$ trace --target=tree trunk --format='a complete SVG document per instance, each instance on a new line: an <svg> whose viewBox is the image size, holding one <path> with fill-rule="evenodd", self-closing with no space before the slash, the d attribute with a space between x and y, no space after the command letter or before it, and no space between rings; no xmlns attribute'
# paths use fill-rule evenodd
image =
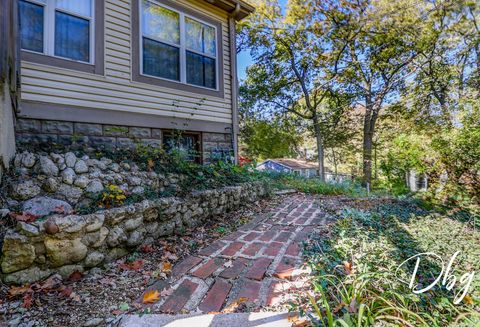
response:
<svg viewBox="0 0 480 327"><path fill-rule="evenodd" d="M19 74L19 61L17 41L18 36L16 20L17 14L17 2L9 0L0 0L0 176L1 178L3 168L8 168L11 159L15 153L14 117L18 102L19 96L18 88L19 84L17 79Z"/></svg>
<svg viewBox="0 0 480 327"><path fill-rule="evenodd" d="M321 133L320 125L319 124L318 117L314 116L313 119L315 135L317 144L318 160L318 170L317 174L322 182L325 182L325 178L324 159L324 152L323 139Z"/></svg>
<svg viewBox="0 0 480 327"><path fill-rule="evenodd" d="M368 95L366 98L366 110L364 120L363 150L363 181L362 183L364 187L371 187L372 177L372 152L373 146L374 126L376 118L376 115L374 111L373 104L370 97Z"/></svg>
<svg viewBox="0 0 480 327"><path fill-rule="evenodd" d="M332 154L333 158L334 170L336 176L338 172L337 166L338 166L337 162L334 148L332 148Z"/></svg>

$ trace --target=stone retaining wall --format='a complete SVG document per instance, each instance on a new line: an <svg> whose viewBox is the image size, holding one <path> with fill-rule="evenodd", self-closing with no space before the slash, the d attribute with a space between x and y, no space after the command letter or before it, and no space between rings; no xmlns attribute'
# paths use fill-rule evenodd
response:
<svg viewBox="0 0 480 327"><path fill-rule="evenodd" d="M72 152L56 154L54 153L41 155L29 152L24 152L16 155L13 164L15 176L11 180L7 188L6 198L11 198L10 202L27 203L39 197L47 197L68 202L63 206L78 209L84 206L88 206L98 194L111 185L117 186L127 194L135 194L142 195L148 189L157 193L162 192L167 188L175 190L182 176L171 174L164 175L140 170L136 164L123 162L119 164L107 158L93 159L88 156L78 157Z"/></svg>
<svg viewBox="0 0 480 327"><path fill-rule="evenodd" d="M103 211L88 215L52 215L41 221L29 224L18 222L16 228L8 230L3 241L1 264L4 282L9 283L22 284L40 280L55 272L67 278L74 271L83 271L115 260L127 254L143 244L147 244L160 237L182 232L185 228L198 226L210 216L224 213L256 200L267 195L267 185L257 182L214 190L210 190L192 193L188 198L162 198L152 201L146 200L137 204Z"/></svg>

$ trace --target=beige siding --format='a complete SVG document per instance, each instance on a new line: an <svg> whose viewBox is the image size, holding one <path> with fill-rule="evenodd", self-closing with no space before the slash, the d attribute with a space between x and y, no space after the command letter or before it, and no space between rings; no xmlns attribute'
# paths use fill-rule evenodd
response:
<svg viewBox="0 0 480 327"><path fill-rule="evenodd" d="M106 0L105 9L105 76L96 75L27 62L22 62L22 100L26 100L72 106L73 111L75 106L152 114L169 117L196 119L224 123L232 123L230 65L228 22L227 14L201 1L185 0L178 0L177 3L195 8L201 13L222 22L223 35L224 81L224 98L201 95L137 82L131 82L131 28L130 24L131 0Z"/></svg>

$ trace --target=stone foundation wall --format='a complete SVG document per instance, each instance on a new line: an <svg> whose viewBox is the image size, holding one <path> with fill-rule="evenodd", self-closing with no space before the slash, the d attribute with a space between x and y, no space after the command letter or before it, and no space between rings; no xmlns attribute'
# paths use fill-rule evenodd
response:
<svg viewBox="0 0 480 327"><path fill-rule="evenodd" d="M185 198L162 198L152 201L146 200L137 204L103 211L88 215L51 215L40 221L28 224L23 222L18 222L16 228L7 230L2 247L1 267L3 280L7 283L24 284L42 279L53 273L58 273L65 277L76 271L83 271L115 260L127 254L143 244L147 244L160 237L182 232L185 228L198 226L211 216L221 214L257 200L267 195L267 186L260 182L243 184L239 186L196 192Z"/></svg>
<svg viewBox="0 0 480 327"><path fill-rule="evenodd" d="M78 146L90 146L95 148L102 147L126 147L135 146L135 141L154 146L160 146L162 143L162 134L161 129L137 127L106 125L101 124L81 123L62 121L41 120L35 119L17 119L16 130L17 140L20 144L25 143L31 144L54 143L61 145L68 146L75 144Z"/></svg>
<svg viewBox="0 0 480 327"><path fill-rule="evenodd" d="M109 125L33 119L17 119L15 131L19 147L26 146L49 144L58 144L59 146L77 148L100 148L109 149L127 147L133 147L139 143L156 147L162 146L163 134L168 131L155 128ZM216 133L202 132L199 140L202 147L203 161L207 163L221 156L231 155L233 151L232 136L227 133Z"/></svg>

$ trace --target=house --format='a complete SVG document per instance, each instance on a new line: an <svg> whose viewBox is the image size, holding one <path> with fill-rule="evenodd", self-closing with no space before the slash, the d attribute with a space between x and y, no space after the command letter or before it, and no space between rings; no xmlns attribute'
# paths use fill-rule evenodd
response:
<svg viewBox="0 0 480 327"><path fill-rule="evenodd" d="M199 161L208 162L214 157L237 154L237 85L235 31L236 21L243 19L255 9L241 0L15 0L18 5L18 28L21 63L20 78L21 94L15 127L17 144L57 143L70 146L72 142L93 146L134 146L138 142L156 146L163 145L201 153Z"/></svg>
<svg viewBox="0 0 480 327"><path fill-rule="evenodd" d="M311 163L306 161L295 159L269 159L257 165L257 170L263 171L268 170L281 173L288 173L310 178L317 176L318 164Z"/></svg>
<svg viewBox="0 0 480 327"><path fill-rule="evenodd" d="M412 169L406 173L406 182L408 189L412 192L427 191L428 189L428 177L426 173L420 173L413 169Z"/></svg>
<svg viewBox="0 0 480 327"><path fill-rule="evenodd" d="M281 173L289 174L293 174L308 178L313 178L317 177L318 165L317 163L310 162L302 160L294 159L268 159L258 165L256 169L262 171L271 171ZM335 173L329 169L325 167L325 181L331 183L342 183L347 182L352 180L353 176L347 174Z"/></svg>

